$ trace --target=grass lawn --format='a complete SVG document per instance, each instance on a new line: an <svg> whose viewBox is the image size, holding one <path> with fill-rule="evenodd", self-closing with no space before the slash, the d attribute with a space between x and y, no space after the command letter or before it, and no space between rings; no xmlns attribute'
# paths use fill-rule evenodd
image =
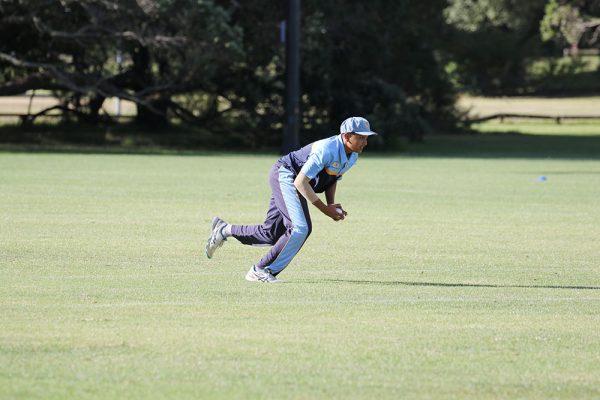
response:
<svg viewBox="0 0 600 400"><path fill-rule="evenodd" d="M471 118L482 117L500 113L519 114L528 114L554 116L592 116L596 115L600 116L600 96L560 97L490 97L468 96L459 96L457 104L458 108L469 114Z"/></svg>
<svg viewBox="0 0 600 400"><path fill-rule="evenodd" d="M473 124L473 128L478 131L484 133L515 133L540 136L561 136L567 138L570 142L579 137L600 136L600 120L571 120L567 119L558 124L552 120L508 119L503 122L497 120L488 121L483 123Z"/></svg>
<svg viewBox="0 0 600 400"><path fill-rule="evenodd" d="M257 223L264 217L268 197L267 172L276 155L150 155L2 152L0 160L0 399L171 399L175 398L370 399L600 398L600 264L600 154L593 151L599 138L588 137L585 143L563 138L558 149L548 136L537 136L533 143L518 135L485 135L465 149L468 137L435 139L401 157L366 154L338 186L338 199L350 214L344 222L332 223L313 209L313 234L292 264L279 276L287 282L278 285L250 284L243 275L266 249L244 246L231 239L210 261L203 256L203 245L214 214L234 223Z"/></svg>

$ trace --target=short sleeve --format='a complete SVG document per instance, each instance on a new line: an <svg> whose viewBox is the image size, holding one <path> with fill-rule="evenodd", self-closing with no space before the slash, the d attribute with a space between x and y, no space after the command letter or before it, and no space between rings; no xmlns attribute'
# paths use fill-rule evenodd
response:
<svg viewBox="0 0 600 400"><path fill-rule="evenodd" d="M325 161L322 152L316 152L310 154L306 162L302 168L300 172L304 173L304 175L311 179L315 178L321 170L325 169Z"/></svg>

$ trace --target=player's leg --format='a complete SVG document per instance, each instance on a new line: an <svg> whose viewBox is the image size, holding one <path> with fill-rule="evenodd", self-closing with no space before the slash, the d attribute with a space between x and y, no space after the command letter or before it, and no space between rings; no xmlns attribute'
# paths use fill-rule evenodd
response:
<svg viewBox="0 0 600 400"><path fill-rule="evenodd" d="M212 257L217 248L221 247L228 237L232 236L243 244L259 246L270 246L276 243L278 239L285 231L285 227L283 223L283 218L278 209L272 196L270 202L265 221L259 225L232 225L217 217L213 219L211 234L207 240L206 249L206 254L208 258ZM270 172L269 177L270 182L277 178L278 170L278 166L274 165Z"/></svg>
<svg viewBox="0 0 600 400"><path fill-rule="evenodd" d="M306 200L297 191L293 183L294 177L290 171L283 167L280 167L277 175L272 177L270 181L272 188L273 198L276 206L280 214L283 218L283 223L285 227L285 232L279 238L267 254L255 265L255 270L265 270L269 272L274 276L280 273L291 261L299 251L311 232L312 226L308 206Z"/></svg>
<svg viewBox="0 0 600 400"><path fill-rule="evenodd" d="M226 239L228 235L226 233L228 224L224 221L218 217L214 217L212 221L211 232L207 240L205 248L205 252L206 256L210 259L213 255L217 248L221 247Z"/></svg>
<svg viewBox="0 0 600 400"><path fill-rule="evenodd" d="M271 197L266 217L263 223L259 225L230 225L230 235L242 243L247 245L262 246L270 246L274 245L279 237L284 233L285 229L283 222L283 218L276 206L274 198Z"/></svg>

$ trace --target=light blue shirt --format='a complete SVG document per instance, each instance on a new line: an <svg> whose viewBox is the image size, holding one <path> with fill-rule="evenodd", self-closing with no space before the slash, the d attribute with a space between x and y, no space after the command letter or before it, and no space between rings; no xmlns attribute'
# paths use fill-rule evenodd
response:
<svg viewBox="0 0 600 400"><path fill-rule="evenodd" d="M331 176L336 176L338 180L355 164L358 158L358 154L353 152L349 158L346 154L341 135L339 135L324 139L312 143L308 158L301 170L309 179L313 179L322 171Z"/></svg>

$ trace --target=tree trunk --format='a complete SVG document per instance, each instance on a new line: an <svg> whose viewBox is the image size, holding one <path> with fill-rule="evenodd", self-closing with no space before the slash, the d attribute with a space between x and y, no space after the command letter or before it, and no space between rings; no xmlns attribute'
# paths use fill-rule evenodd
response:
<svg viewBox="0 0 600 400"><path fill-rule="evenodd" d="M88 122L93 125L97 125L99 121L99 112L106 97L100 96L93 96L89 101L89 111Z"/></svg>
<svg viewBox="0 0 600 400"><path fill-rule="evenodd" d="M168 126L169 122L167 114L169 101L164 98L159 98L157 99L147 100L152 109L140 104L136 104L137 110L136 123L152 129L160 129Z"/></svg>

